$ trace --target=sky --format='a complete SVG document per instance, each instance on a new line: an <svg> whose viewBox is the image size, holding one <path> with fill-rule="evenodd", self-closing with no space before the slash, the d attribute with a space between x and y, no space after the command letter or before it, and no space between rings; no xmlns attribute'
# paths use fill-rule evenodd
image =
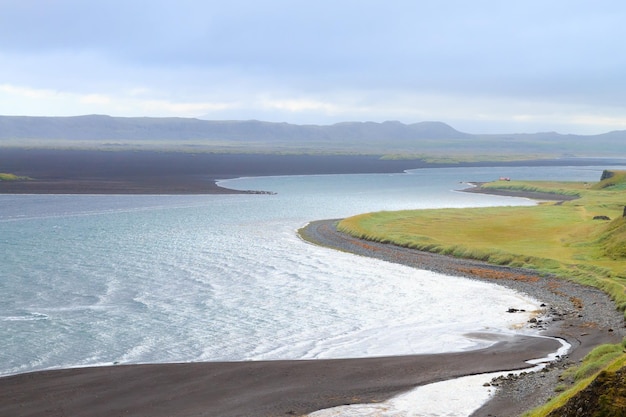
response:
<svg viewBox="0 0 626 417"><path fill-rule="evenodd" d="M621 0L511 0L187 0L0 0L0 115L67 116L94 114L129 117L195 117L216 120L252 120L324 125L347 121L441 121L467 133L529 133L551 131L578 134L593 134L626 129L626 3Z"/></svg>

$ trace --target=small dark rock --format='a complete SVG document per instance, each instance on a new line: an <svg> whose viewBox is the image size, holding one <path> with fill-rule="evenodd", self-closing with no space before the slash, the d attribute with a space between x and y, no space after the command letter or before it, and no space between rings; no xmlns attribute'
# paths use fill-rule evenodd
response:
<svg viewBox="0 0 626 417"><path fill-rule="evenodd" d="M598 215L593 217L593 220L609 220L611 219L607 216L603 215Z"/></svg>

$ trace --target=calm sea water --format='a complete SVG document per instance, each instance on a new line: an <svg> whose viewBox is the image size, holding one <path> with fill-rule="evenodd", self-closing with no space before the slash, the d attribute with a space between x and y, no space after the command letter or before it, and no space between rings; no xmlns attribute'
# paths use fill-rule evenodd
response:
<svg viewBox="0 0 626 417"><path fill-rule="evenodd" d="M510 307L533 309L536 301L497 286L427 272L317 247L301 241L295 231L310 220L342 217L368 211L420 208L535 204L528 200L456 192L462 181L485 181L500 177L598 181L603 167L422 169L394 175L339 175L248 178L222 181L224 187L273 191L277 195L131 196L0 195L0 375L44 369L102 364L184 361L346 357L429 352L468 349L485 342L465 338L464 333L483 330L507 332L523 317L503 313Z"/></svg>

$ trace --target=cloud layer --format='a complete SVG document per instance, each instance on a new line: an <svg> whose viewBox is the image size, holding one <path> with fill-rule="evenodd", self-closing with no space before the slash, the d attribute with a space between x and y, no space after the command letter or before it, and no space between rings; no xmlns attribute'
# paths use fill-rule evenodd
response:
<svg viewBox="0 0 626 417"><path fill-rule="evenodd" d="M565 133L595 133L626 128L626 55L624 51L626 5L618 1L593 2L570 0L511 2L446 0L434 1L364 0L276 1L123 1L89 2L76 0L1 2L0 32L0 114L47 115L109 114L117 116L173 116L221 119L249 119L325 124L348 120L399 120L407 123L438 119L470 133L555 130Z"/></svg>

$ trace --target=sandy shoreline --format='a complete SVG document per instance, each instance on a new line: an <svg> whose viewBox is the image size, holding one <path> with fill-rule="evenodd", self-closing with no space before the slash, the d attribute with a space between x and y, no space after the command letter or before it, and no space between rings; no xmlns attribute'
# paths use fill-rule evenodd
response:
<svg viewBox="0 0 626 417"><path fill-rule="evenodd" d="M416 268L430 270L449 275L460 276L503 285L530 296L545 303L545 315L537 325L542 335L564 339L572 346L566 357L545 372L528 375L524 378L505 382L494 398L471 416L514 416L541 404L554 395L554 390L561 368L579 360L597 345L605 343L619 343L626 334L623 317L606 294L599 290L556 278L541 276L527 270L489 265L482 262L450 257L356 239L336 231L335 226L337 219L312 222L300 231L301 236L309 242L334 249L402 264Z"/></svg>
<svg viewBox="0 0 626 417"><path fill-rule="evenodd" d="M468 352L442 354L355 359L292 361L252 361L248 362L133 365L48 371L11 376L0 379L0 414L15 416L110 416L114 415L135 416L265 416L300 415L320 409L351 403L381 401L415 386L459 376L528 366L523 360L558 349L558 342L543 338L521 337L502 341L490 348Z"/></svg>

